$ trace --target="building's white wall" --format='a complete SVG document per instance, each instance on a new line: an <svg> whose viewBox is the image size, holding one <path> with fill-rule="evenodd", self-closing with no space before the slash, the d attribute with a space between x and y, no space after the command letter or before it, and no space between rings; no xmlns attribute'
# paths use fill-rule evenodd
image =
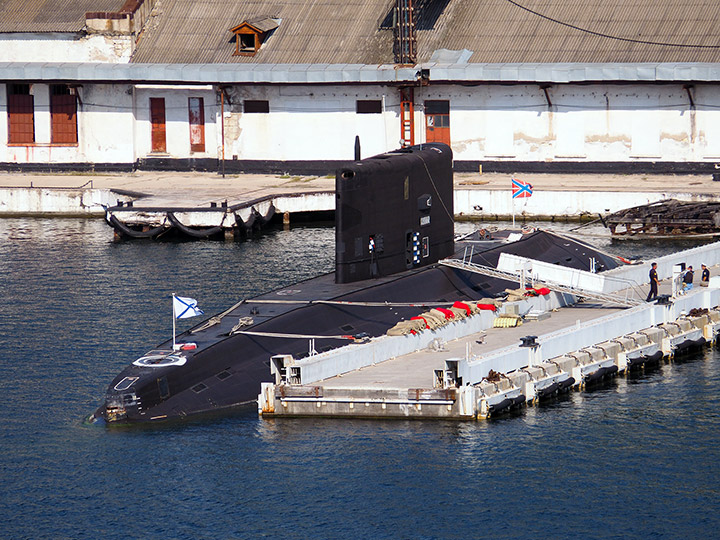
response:
<svg viewBox="0 0 720 540"><path fill-rule="evenodd" d="M0 84L0 162L5 161L6 154L7 150L8 134L7 102L7 88L6 84Z"/></svg>
<svg viewBox="0 0 720 540"><path fill-rule="evenodd" d="M152 153L150 110L150 98L165 98L166 120L166 154L161 154L174 158L217 158L218 143L216 124L219 118L219 105L215 90L210 86L184 87L180 86L138 85L135 89L134 101L136 122L134 133L136 158L158 156ZM188 97L198 97L203 99L205 126L205 152L190 152L189 108ZM130 138L134 130L129 130L126 135Z"/></svg>
<svg viewBox="0 0 720 540"><path fill-rule="evenodd" d="M555 85L548 89L549 103L539 85L485 85L469 88L450 86L432 86L415 89L415 100L420 110L425 99L448 99L450 103L450 130L455 160L486 160L540 161L559 160L611 162L662 161L699 161L720 158L720 85L703 85L693 89L695 106L693 111L686 89L680 84L664 85ZM425 141L423 116L421 110L416 116L416 141Z"/></svg>
<svg viewBox="0 0 720 540"><path fill-rule="evenodd" d="M26 33L0 34L0 62L90 62L123 63L129 62L133 47L132 36L125 36L87 35L82 37L69 33L50 33L44 34Z"/></svg>
<svg viewBox="0 0 720 540"><path fill-rule="evenodd" d="M354 159L355 136L360 136L362 156L369 156L397 148L400 136L399 121L399 95L396 91L381 87L234 87L229 92L231 104L226 104L225 133L225 154L227 159L310 160L335 160ZM356 114L356 100L379 100L384 103L384 112L377 114ZM268 100L270 113L244 113L242 103L246 100Z"/></svg>
<svg viewBox="0 0 720 540"><path fill-rule="evenodd" d="M37 163L130 163L134 161L132 136L133 116L131 95L128 93L129 85L96 85L88 84L78 87L77 121L78 125L78 145L64 145L51 144L51 126L49 84L33 84L35 140L34 144L19 146L8 146L7 94L5 85L0 86L0 162Z"/></svg>
<svg viewBox="0 0 720 540"><path fill-rule="evenodd" d="M164 97L166 106L167 157L174 158L216 158L222 155L221 130L225 127L225 159L256 160L344 160L353 158L355 135L360 137L363 157L398 148L401 135L399 90L393 86L352 85L312 86L234 86L227 89L224 122L220 121L220 95L213 86L172 86L84 84L78 89L81 103L78 107L79 147L49 147L50 127L47 84L34 84L36 146L7 148L6 88L0 85L0 161L39 162L52 160L70 162L130 163L151 155L150 97ZM699 85L691 90L695 107L691 107L687 90L680 84L661 85L556 85L548 88L549 102L539 85L482 85L471 87L436 85L415 88L415 143L425 142L424 101L430 99L450 100L450 131L455 160L562 161L593 162L684 161L720 161L720 85ZM188 97L203 97L205 109L205 152L190 153ZM384 112L378 114L356 114L356 100L381 100ZM268 100L270 113L243 113L243 100Z"/></svg>
<svg viewBox="0 0 720 540"><path fill-rule="evenodd" d="M78 116L78 153L85 158L81 161L96 163L134 163L134 144L132 135L134 122L132 88L129 84L98 84L96 85L85 85L79 89Z"/></svg>
<svg viewBox="0 0 720 540"><path fill-rule="evenodd" d="M715 160L720 159L720 90L717 86L711 85L695 86L695 97L696 105L698 109L695 116L695 122L697 131L696 142L697 148L696 159L700 160L705 159L710 159Z"/></svg>
<svg viewBox="0 0 720 540"><path fill-rule="evenodd" d="M47 145L51 143L51 126L50 103L50 92L49 85L45 84L36 84L31 87L31 92L34 97L33 101L34 107L34 121L35 143L41 145Z"/></svg>

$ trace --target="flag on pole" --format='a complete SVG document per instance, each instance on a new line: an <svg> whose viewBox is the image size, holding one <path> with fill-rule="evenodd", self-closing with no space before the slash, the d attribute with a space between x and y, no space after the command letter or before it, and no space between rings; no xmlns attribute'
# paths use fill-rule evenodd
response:
<svg viewBox="0 0 720 540"><path fill-rule="evenodd" d="M173 305L174 315L176 319L188 318L202 315L205 313L197 307L197 300L190 298L177 296L173 295Z"/></svg>
<svg viewBox="0 0 720 540"><path fill-rule="evenodd" d="M512 198L524 198L532 196L532 192L533 188L531 184L511 177L512 187Z"/></svg>

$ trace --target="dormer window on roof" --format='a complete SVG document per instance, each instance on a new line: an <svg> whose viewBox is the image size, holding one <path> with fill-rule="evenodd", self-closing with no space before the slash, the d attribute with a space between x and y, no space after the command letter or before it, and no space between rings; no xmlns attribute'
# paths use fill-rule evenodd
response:
<svg viewBox="0 0 720 540"><path fill-rule="evenodd" d="M236 45L235 51L232 55L243 56L252 56L257 53L263 43L269 36L280 24L280 19L267 17L245 21L229 30L233 32Z"/></svg>

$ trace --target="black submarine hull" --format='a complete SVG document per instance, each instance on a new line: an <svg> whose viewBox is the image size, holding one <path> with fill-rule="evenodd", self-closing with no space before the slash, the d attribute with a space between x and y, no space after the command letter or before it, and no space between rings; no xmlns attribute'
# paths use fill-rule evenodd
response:
<svg viewBox="0 0 720 540"><path fill-rule="evenodd" d="M359 338L381 336L398 322L420 314L423 303L448 303L493 297L515 284L438 265L437 260L453 255L451 151L446 145L425 145L355 163L337 171L338 214L336 250L336 271L249 299L177 336L178 350L173 350L171 341L162 344L128 366L109 385L104 402L92 417L112 423L155 422L229 410L257 400L262 382L271 382L270 357L283 353L301 359L313 351L322 352L343 346ZM588 271L590 258L595 258L600 269L617 267L618 262L582 243L539 230L511 243L482 241L474 246L474 262L494 267L502 251Z"/></svg>

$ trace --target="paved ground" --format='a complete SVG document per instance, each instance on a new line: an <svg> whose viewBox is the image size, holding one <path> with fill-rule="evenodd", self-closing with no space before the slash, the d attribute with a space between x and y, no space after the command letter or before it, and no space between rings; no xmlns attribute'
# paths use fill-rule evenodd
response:
<svg viewBox="0 0 720 540"><path fill-rule="evenodd" d="M280 192L306 192L330 190L334 189L334 177L262 175L258 174L226 175L225 179L216 173L184 172L156 172L141 171L128 174L34 174L0 173L0 187L46 187L77 188L83 186L105 189L117 189L133 191L154 195L159 197L188 195L192 198L227 200L245 199L254 194L258 196ZM547 174L520 174L519 179L532 183L535 190L562 191L623 191L720 193L720 182L713 182L711 175L630 175L608 174L599 175ZM459 173L455 175L455 189L509 190L511 175L493 173Z"/></svg>

